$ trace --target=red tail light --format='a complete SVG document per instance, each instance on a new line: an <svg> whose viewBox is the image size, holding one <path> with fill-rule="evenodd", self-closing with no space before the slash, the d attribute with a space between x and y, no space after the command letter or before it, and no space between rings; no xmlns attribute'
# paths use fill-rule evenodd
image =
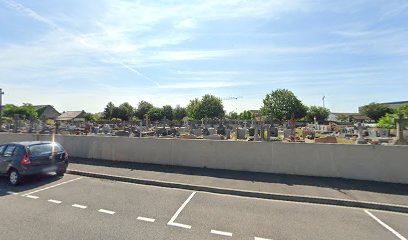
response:
<svg viewBox="0 0 408 240"><path fill-rule="evenodd" d="M30 158L29 160L29 156L30 155L26 154L23 156L23 158L21 162L22 165L30 165L31 163Z"/></svg>
<svg viewBox="0 0 408 240"><path fill-rule="evenodd" d="M67 160L69 155L68 154L68 153L65 149L64 152L64 159Z"/></svg>

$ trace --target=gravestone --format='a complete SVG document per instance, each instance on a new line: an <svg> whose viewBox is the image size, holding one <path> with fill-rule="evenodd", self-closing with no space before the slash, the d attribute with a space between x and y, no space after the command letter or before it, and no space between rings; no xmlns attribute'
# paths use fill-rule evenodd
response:
<svg viewBox="0 0 408 240"><path fill-rule="evenodd" d="M191 134L197 136L201 136L202 134L202 133L201 129L192 129L191 132Z"/></svg>
<svg viewBox="0 0 408 240"><path fill-rule="evenodd" d="M284 129L283 133L284 135L284 139L290 139L292 135L292 130L290 129Z"/></svg>
<svg viewBox="0 0 408 240"><path fill-rule="evenodd" d="M274 127L271 126L269 129L270 133L270 137L278 138L276 137L280 136L278 134L278 128Z"/></svg>
<svg viewBox="0 0 408 240"><path fill-rule="evenodd" d="M363 127L361 122L359 122L357 128L358 126L358 137L356 141L356 144L367 144L367 142L364 137L363 132Z"/></svg>
<svg viewBox="0 0 408 240"><path fill-rule="evenodd" d="M208 135L213 135L217 133L216 129L214 128L208 128Z"/></svg>
<svg viewBox="0 0 408 240"><path fill-rule="evenodd" d="M389 136L389 130L387 129L379 129L379 137L382 138L388 138Z"/></svg>
<svg viewBox="0 0 408 240"><path fill-rule="evenodd" d="M217 130L217 134L224 135L226 135L226 129L222 124L218 126Z"/></svg>
<svg viewBox="0 0 408 240"><path fill-rule="evenodd" d="M403 133L405 124L408 124L408 119L404 119L403 116L403 114L399 114L397 119L394 120L395 124L396 122L397 130L397 135L395 140L393 141L394 145L406 145L408 144L404 137L404 135Z"/></svg>
<svg viewBox="0 0 408 240"><path fill-rule="evenodd" d="M246 129L243 129L237 128L237 139L243 140L246 139Z"/></svg>
<svg viewBox="0 0 408 240"><path fill-rule="evenodd" d="M377 138L378 136L377 132L378 133L377 129L369 129L368 132L369 138L374 139L372 138Z"/></svg>

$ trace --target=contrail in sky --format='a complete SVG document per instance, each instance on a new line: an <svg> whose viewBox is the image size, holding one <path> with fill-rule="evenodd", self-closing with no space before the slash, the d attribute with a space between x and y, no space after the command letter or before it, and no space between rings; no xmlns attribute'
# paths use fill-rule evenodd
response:
<svg viewBox="0 0 408 240"><path fill-rule="evenodd" d="M81 44L89 48L93 48L91 44L88 44L86 40L81 33L74 34L66 31L55 23L47 18L42 16L33 10L15 1L11 0L0 0L9 8L19 12L49 26L56 30L68 35L75 39L79 39ZM125 63L109 52L109 50L104 47L96 46L97 49L101 50L104 54L108 56L114 60L123 67L136 74L144 79L149 81L157 86L160 86L160 84L154 80L146 76L139 71L133 67Z"/></svg>

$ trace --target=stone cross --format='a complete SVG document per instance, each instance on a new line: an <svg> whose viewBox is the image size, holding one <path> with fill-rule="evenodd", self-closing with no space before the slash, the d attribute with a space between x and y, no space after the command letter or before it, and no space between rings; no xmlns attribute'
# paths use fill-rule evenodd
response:
<svg viewBox="0 0 408 240"><path fill-rule="evenodd" d="M406 140L405 140L403 135L404 125L407 124L408 124L408 120L407 118L405 119L403 118L403 114L399 114L398 117L398 119L394 119L394 121L396 124L397 130L397 134L396 139L394 142L395 145L406 145L408 144Z"/></svg>
<svg viewBox="0 0 408 240"><path fill-rule="evenodd" d="M143 125L142 119L139 123L139 135L140 139L142 136L142 123Z"/></svg>
<svg viewBox="0 0 408 240"><path fill-rule="evenodd" d="M356 144L367 144L367 142L363 136L363 126L361 122L359 122L358 125L358 139L356 140Z"/></svg>

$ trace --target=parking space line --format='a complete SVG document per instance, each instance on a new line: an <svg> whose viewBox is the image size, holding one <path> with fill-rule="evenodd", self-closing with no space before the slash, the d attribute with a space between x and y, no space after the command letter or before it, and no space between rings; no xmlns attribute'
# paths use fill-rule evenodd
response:
<svg viewBox="0 0 408 240"><path fill-rule="evenodd" d="M49 198L48 202L59 204L63 202L62 201L50 199Z"/></svg>
<svg viewBox="0 0 408 240"><path fill-rule="evenodd" d="M31 194L46 190L52 188L68 183L81 179L83 177L80 177L67 181L57 184L44 188L28 193L21 195L24 196L31 195Z"/></svg>
<svg viewBox="0 0 408 240"><path fill-rule="evenodd" d="M273 240L271 239L264 238L256 237L255 237L254 240Z"/></svg>
<svg viewBox="0 0 408 240"><path fill-rule="evenodd" d="M184 208L196 193L195 190L186 200L180 207L167 224L171 226L181 227L182 228L191 229L191 226L189 225L178 223L176 223L174 222L178 216Z"/></svg>
<svg viewBox="0 0 408 240"><path fill-rule="evenodd" d="M40 197L36 196L30 195L25 195L25 197L32 199L37 199ZM24 195L23 194L23 196L24 196Z"/></svg>
<svg viewBox="0 0 408 240"><path fill-rule="evenodd" d="M116 213L113 211L103 209L99 209L98 212L104 213L112 215Z"/></svg>
<svg viewBox="0 0 408 240"><path fill-rule="evenodd" d="M151 218L142 217L138 217L137 220L149 222L155 222L155 219Z"/></svg>
<svg viewBox="0 0 408 240"><path fill-rule="evenodd" d="M73 204L72 207L74 207L84 209L88 207L86 206L77 204Z"/></svg>
<svg viewBox="0 0 408 240"><path fill-rule="evenodd" d="M232 235L232 233L228 232L215 230L211 230L211 233L214 234L225 236L229 236L230 238Z"/></svg>
<svg viewBox="0 0 408 240"><path fill-rule="evenodd" d="M13 195L18 195L19 193L11 191L8 191L5 193Z"/></svg>
<svg viewBox="0 0 408 240"><path fill-rule="evenodd" d="M365 212L372 218L382 226L391 232L401 240L408 240L392 228L383 222L375 216L370 212L368 210L364 210L364 212Z"/></svg>

